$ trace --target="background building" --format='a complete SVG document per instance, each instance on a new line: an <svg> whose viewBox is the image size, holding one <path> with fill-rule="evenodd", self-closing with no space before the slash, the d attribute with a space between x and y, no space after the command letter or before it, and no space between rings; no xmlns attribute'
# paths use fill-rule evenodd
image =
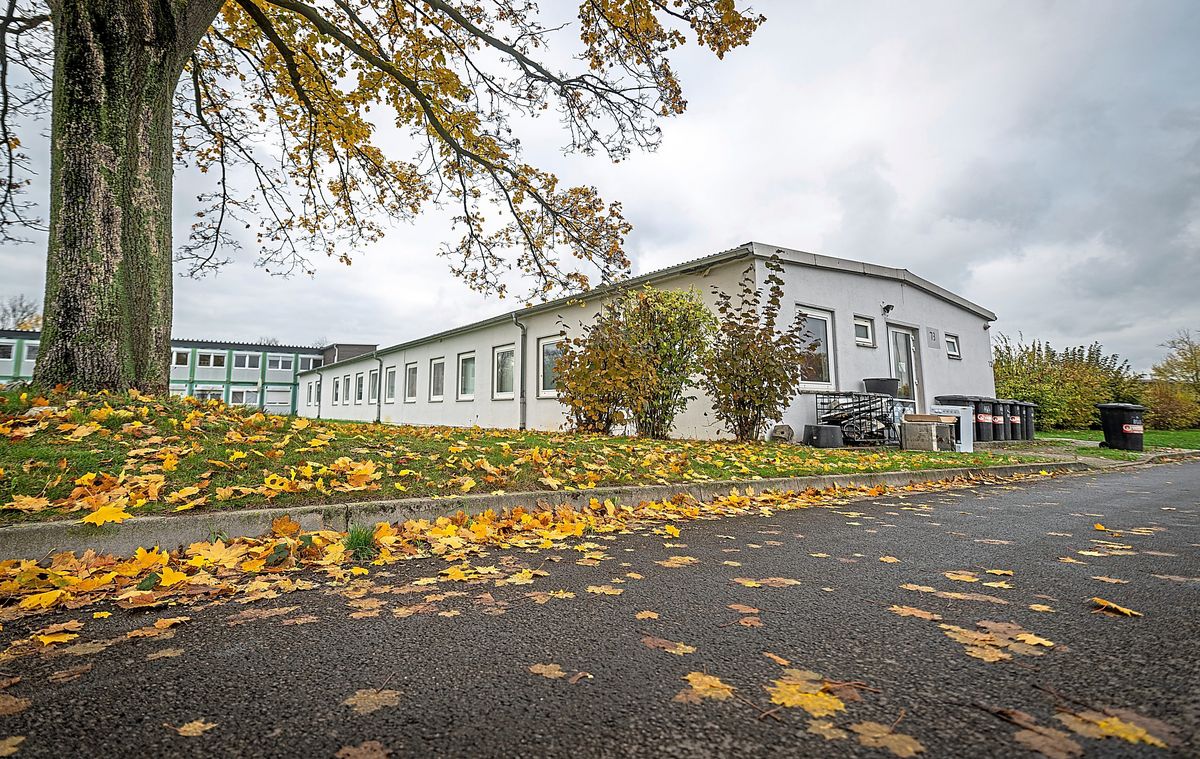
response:
<svg viewBox="0 0 1200 759"><path fill-rule="evenodd" d="M696 288L711 307L715 302L714 289L736 294L739 281L748 268L759 286L766 280L768 259L777 255L784 267L785 305L805 313L818 359L782 421L799 431L816 417L815 394L822 391L862 391L865 378L888 377L900 379L901 397L910 410L925 411L938 394L994 395L989 328L996 314L907 271L753 243L628 280L622 286L649 284L662 289ZM301 372L297 413L305 416L412 424L544 429L562 428L566 409L558 402L554 367L563 330L570 335L595 316L611 286L531 307ZM674 435L709 439L725 434L702 394L676 420Z"/></svg>
<svg viewBox="0 0 1200 759"><path fill-rule="evenodd" d="M375 345L339 343L324 347L295 346L217 341L172 339L170 391L175 395L220 400L231 405L257 407L270 413L294 414L297 407L297 374L328 362L343 361L375 350ZM0 383L31 379L37 359L40 333L35 331L0 330Z"/></svg>

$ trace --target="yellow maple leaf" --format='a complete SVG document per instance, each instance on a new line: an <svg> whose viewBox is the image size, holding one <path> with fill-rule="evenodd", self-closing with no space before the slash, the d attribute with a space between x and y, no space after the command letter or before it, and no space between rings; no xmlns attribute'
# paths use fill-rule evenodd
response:
<svg viewBox="0 0 1200 759"><path fill-rule="evenodd" d="M126 512L120 507L109 505L105 505L97 509L81 519L81 522L92 524L98 526L111 522L119 523L127 519L132 518L132 515Z"/></svg>
<svg viewBox="0 0 1200 759"><path fill-rule="evenodd" d="M76 633L60 632L35 636L44 646L48 646L59 643L67 642L79 637Z"/></svg>
<svg viewBox="0 0 1200 759"><path fill-rule="evenodd" d="M160 586L165 588L170 587L187 580L187 575L168 566L164 566L160 574Z"/></svg>
<svg viewBox="0 0 1200 759"><path fill-rule="evenodd" d="M673 525L665 525L664 530L667 534L677 538L680 537L680 529Z"/></svg>
<svg viewBox="0 0 1200 759"><path fill-rule="evenodd" d="M835 696L822 692L809 692L812 686L810 681L800 681L788 679L775 680L773 685L764 687L771 695L771 702L782 706L802 708L814 717L830 716L845 709L844 702Z"/></svg>
<svg viewBox="0 0 1200 759"><path fill-rule="evenodd" d="M700 672L692 672L682 678L688 682L693 693L698 697L716 700L725 700L733 696L734 687L722 682L718 677Z"/></svg>

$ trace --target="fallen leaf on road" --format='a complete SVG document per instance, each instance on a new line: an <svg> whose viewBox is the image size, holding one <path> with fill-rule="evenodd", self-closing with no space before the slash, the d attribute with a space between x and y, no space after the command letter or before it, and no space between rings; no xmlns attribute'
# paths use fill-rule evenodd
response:
<svg viewBox="0 0 1200 759"><path fill-rule="evenodd" d="M1155 720L1148 720L1130 712L1125 712L1126 720L1115 714L1089 710L1076 713L1064 711L1056 715L1057 719L1074 732L1083 736L1100 739L1111 737L1121 739L1133 744L1144 743L1161 748L1168 748L1168 742L1151 733L1142 725L1136 724L1132 719L1138 719L1152 725L1168 729L1166 725ZM1169 734L1164 733L1164 738L1170 738Z"/></svg>
<svg viewBox="0 0 1200 759"><path fill-rule="evenodd" d="M937 621L943 619L940 615L917 608L908 606L894 605L889 607L889 611L900 616L909 617L915 617L931 621Z"/></svg>
<svg viewBox="0 0 1200 759"><path fill-rule="evenodd" d="M728 608L742 614L759 614L760 609L747 605L735 603L736 604L729 604L727 608Z"/></svg>
<svg viewBox="0 0 1200 759"><path fill-rule="evenodd" d="M987 569L985 573L998 576L1013 576L1014 574L1013 570L991 569Z"/></svg>
<svg viewBox="0 0 1200 759"><path fill-rule="evenodd" d="M534 664L528 667L529 671L542 676L548 679L556 679L563 678L566 674L557 663L543 664Z"/></svg>
<svg viewBox="0 0 1200 759"><path fill-rule="evenodd" d="M849 733L839 728L835 727L833 723L827 720L814 720L809 720L807 732L813 734L818 735L824 738L828 741L846 739L849 735Z"/></svg>
<svg viewBox="0 0 1200 759"><path fill-rule="evenodd" d="M894 755L900 757L911 757L924 751L924 747L913 737L900 733L894 732L891 727L875 722L868 721L855 724L850 726L850 730L856 733L859 741L863 746L871 748L885 748Z"/></svg>
<svg viewBox="0 0 1200 759"><path fill-rule="evenodd" d="M210 723L200 719L198 719L178 727L165 723L164 726L173 730L182 736L189 737L197 737L210 730L216 727L218 723Z"/></svg>
<svg viewBox="0 0 1200 759"><path fill-rule="evenodd" d="M1130 581L1104 576L1094 576L1090 579L1092 579L1112 584L1128 584Z"/></svg>
<svg viewBox="0 0 1200 759"><path fill-rule="evenodd" d="M635 618L640 620L651 619L659 619L659 614L653 611L645 610L644 611L640 611L635 614Z"/></svg>
<svg viewBox="0 0 1200 759"><path fill-rule="evenodd" d="M585 679L592 680L594 676L591 673L580 671L568 678L567 682L574 685Z"/></svg>
<svg viewBox="0 0 1200 759"><path fill-rule="evenodd" d="M59 684L69 682L77 679L93 669L93 665L89 663L52 673L48 678L48 682Z"/></svg>
<svg viewBox="0 0 1200 759"><path fill-rule="evenodd" d="M311 614L307 614L301 616L282 619L280 624L285 625L297 625L313 623L320 621L320 618Z"/></svg>
<svg viewBox="0 0 1200 759"><path fill-rule="evenodd" d="M20 746L25 740L25 736L10 736L0 740L0 757L7 757L16 754Z"/></svg>
<svg viewBox="0 0 1200 759"><path fill-rule="evenodd" d="M979 579L973 572L963 571L954 571L944 573L945 577L950 580L971 583L980 581Z"/></svg>
<svg viewBox="0 0 1200 759"><path fill-rule="evenodd" d="M1028 607L1032 610L1040 612L1053 613L1056 611L1053 608L1045 604L1032 604Z"/></svg>
<svg viewBox="0 0 1200 759"><path fill-rule="evenodd" d="M647 647L654 649L659 649L669 653L681 656L687 654L694 653L697 649L686 644L652 636L646 635L641 639L641 643Z"/></svg>
<svg viewBox="0 0 1200 759"><path fill-rule="evenodd" d="M301 608L298 604L294 606L256 609L247 609L232 615L225 617L227 626L235 626L258 620L287 615Z"/></svg>
<svg viewBox="0 0 1200 759"><path fill-rule="evenodd" d="M673 700L685 703L696 703L704 699L723 701L733 696L734 687L724 683L715 676L700 672L692 672L682 678L688 682L689 686L676 695Z"/></svg>
<svg viewBox="0 0 1200 759"><path fill-rule="evenodd" d="M392 690L360 689L343 701L343 705L351 706L357 714L368 714L385 707L393 707L399 704L399 692Z"/></svg>
<svg viewBox="0 0 1200 759"><path fill-rule="evenodd" d="M890 563L897 563L901 561L897 558L889 555L890 556L883 556L879 558L879 562Z"/></svg>
<svg viewBox="0 0 1200 759"><path fill-rule="evenodd" d="M165 648L151 653L146 656L146 660L156 660L166 658L174 658L179 656L185 651L180 648Z"/></svg>
<svg viewBox="0 0 1200 759"><path fill-rule="evenodd" d="M744 627L753 628L762 627L763 625L760 617L756 616L745 616L738 619L738 624Z"/></svg>
<svg viewBox="0 0 1200 759"><path fill-rule="evenodd" d="M391 752L387 749L378 741L366 741L356 746L347 746L343 747L334 755L336 759L387 759Z"/></svg>
<svg viewBox="0 0 1200 759"><path fill-rule="evenodd" d="M604 584L606 585L592 585L587 587L586 591L593 594L610 595L620 595L624 591L621 589L614 588L610 585Z"/></svg>
<svg viewBox="0 0 1200 759"><path fill-rule="evenodd" d="M1115 603L1099 597L1094 597L1090 600L1098 606L1093 613L1101 612L1115 615L1121 615L1129 617L1142 617L1142 613L1121 606Z"/></svg>
<svg viewBox="0 0 1200 759"><path fill-rule="evenodd" d="M31 700L17 697L4 693L0 693L0 716L8 716L17 714L23 711L31 705Z"/></svg>
<svg viewBox="0 0 1200 759"><path fill-rule="evenodd" d="M770 652L762 652L765 657L782 666L788 666L790 663L790 661L782 657Z"/></svg>

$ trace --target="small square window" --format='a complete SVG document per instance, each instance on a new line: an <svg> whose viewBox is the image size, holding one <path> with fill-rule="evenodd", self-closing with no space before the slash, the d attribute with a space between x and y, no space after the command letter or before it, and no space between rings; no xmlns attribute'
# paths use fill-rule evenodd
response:
<svg viewBox="0 0 1200 759"><path fill-rule="evenodd" d="M258 369L260 366L261 356L258 354L241 353L243 354L235 354L234 359L234 367L239 368Z"/></svg>
<svg viewBox="0 0 1200 759"><path fill-rule="evenodd" d="M858 317L856 316L854 320L855 340L857 345L865 347L876 347L874 320L867 317Z"/></svg>
<svg viewBox="0 0 1200 759"><path fill-rule="evenodd" d="M174 351L173 366L184 367L188 366L190 357L190 351Z"/></svg>
<svg viewBox="0 0 1200 759"><path fill-rule="evenodd" d="M958 336L947 333L945 336L945 343L948 357L952 359L961 359L962 357L959 340Z"/></svg>
<svg viewBox="0 0 1200 759"><path fill-rule="evenodd" d="M0 360L11 360L13 356L13 344L9 343L0 343Z"/></svg>
<svg viewBox="0 0 1200 759"><path fill-rule="evenodd" d="M197 355L197 365L201 367L212 367L212 354L202 353Z"/></svg>

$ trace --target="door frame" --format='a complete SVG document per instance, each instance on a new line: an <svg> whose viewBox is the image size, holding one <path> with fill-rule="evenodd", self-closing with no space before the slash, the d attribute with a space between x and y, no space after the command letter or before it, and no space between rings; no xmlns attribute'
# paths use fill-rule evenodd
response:
<svg viewBox="0 0 1200 759"><path fill-rule="evenodd" d="M903 333L908 335L912 342L911 369L913 380L913 393L914 413L922 413L924 408L923 395L923 379L921 369L920 339L921 333L920 328L896 323L885 323L885 330L888 348L889 368L889 375L895 377L895 344L893 338L893 333Z"/></svg>

